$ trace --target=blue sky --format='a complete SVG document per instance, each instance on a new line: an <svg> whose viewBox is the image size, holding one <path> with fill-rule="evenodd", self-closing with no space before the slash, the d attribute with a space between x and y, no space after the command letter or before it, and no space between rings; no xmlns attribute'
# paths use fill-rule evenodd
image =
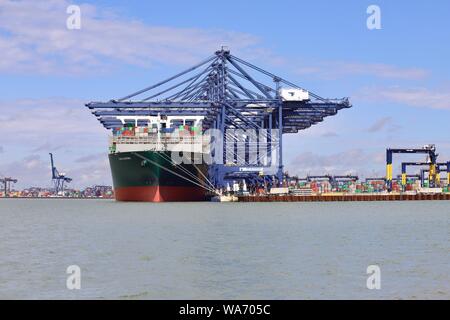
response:
<svg viewBox="0 0 450 320"><path fill-rule="evenodd" d="M21 186L50 185L48 152L54 152L58 167L74 178L73 186L111 182L106 154L108 134L83 106L84 102L120 97L159 80L208 56L222 45L228 45L233 53L325 97L350 97L354 107L299 134L286 136L285 163L288 171L301 174L340 173L357 173L363 176L384 174L384 149L389 146L420 146L427 143L436 143L441 161L450 158L449 124L450 116L450 41L449 2L369 1L239 1L216 2L208 1L76 1L54 0L42 2L0 0L0 133L0 175L17 176ZM66 9L69 4L81 5L81 30L66 30ZM367 30L367 6L377 4L381 10L381 30Z"/></svg>

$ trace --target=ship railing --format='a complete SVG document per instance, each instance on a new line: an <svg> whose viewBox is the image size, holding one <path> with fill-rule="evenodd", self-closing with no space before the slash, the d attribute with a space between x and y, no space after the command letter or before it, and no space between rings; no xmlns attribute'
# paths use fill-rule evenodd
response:
<svg viewBox="0 0 450 320"><path fill-rule="evenodd" d="M194 137L172 138L165 137L165 138L156 139L152 137L145 137L129 136L125 137L121 136L110 137L110 153L122 152L145 151L143 150L156 151L193 152L206 153L206 154L210 153L210 144L208 140L201 136Z"/></svg>
<svg viewBox="0 0 450 320"><path fill-rule="evenodd" d="M113 136L110 141L111 143L122 144L203 144L208 143L208 140L201 137L202 136L196 137L177 137L179 138L171 137L163 137L159 138L151 137L127 136Z"/></svg>

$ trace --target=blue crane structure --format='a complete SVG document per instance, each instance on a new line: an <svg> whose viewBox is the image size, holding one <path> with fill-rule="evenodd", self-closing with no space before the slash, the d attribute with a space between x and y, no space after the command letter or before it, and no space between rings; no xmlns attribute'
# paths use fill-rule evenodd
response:
<svg viewBox="0 0 450 320"><path fill-rule="evenodd" d="M405 176L407 181L409 179L414 181L416 180L420 180L421 178L420 174L406 174ZM398 176L397 174L397 179L401 181L403 177L402 173L401 175L400 173Z"/></svg>
<svg viewBox="0 0 450 320"><path fill-rule="evenodd" d="M440 183L440 173L445 171L447 173L446 184L447 182L447 187L450 187L450 161L446 163L438 163L436 166L436 171L438 176L439 176L438 180ZM425 184L424 183L426 179L425 178L425 174L430 172L430 169L428 168L424 168L420 170L420 176L421 184L422 188Z"/></svg>
<svg viewBox="0 0 450 320"><path fill-rule="evenodd" d="M438 155L434 145L430 144L431 145L426 145L421 148L390 148L386 149L386 186L388 191L391 192L392 190L392 185L393 175L392 166L393 154L424 154L428 156L428 160L427 162L430 167L430 172L429 179L431 187L434 187L436 183L436 162Z"/></svg>
<svg viewBox="0 0 450 320"><path fill-rule="evenodd" d="M412 166L430 166L430 162L402 162L401 167L401 175L402 187L404 191L404 189L406 185L406 181L408 176L407 173L407 167ZM436 174L435 181L435 185L438 186L440 185L440 172L445 171L449 176L450 165L450 161L445 163L440 162L435 163L435 170ZM422 187L424 184L424 178L423 174L420 174L419 178L420 176ZM424 172L428 172L431 170L429 169Z"/></svg>
<svg viewBox="0 0 450 320"><path fill-rule="evenodd" d="M425 181L427 180L426 178L426 174L429 174L430 171L429 168L423 168L421 169L420 170L420 176L421 186L424 187L425 185ZM429 180L429 175L428 178Z"/></svg>
<svg viewBox="0 0 450 320"><path fill-rule="evenodd" d="M73 180L72 179L68 177L66 177L65 173L60 173L57 169L54 164L53 154L49 153L50 157L52 174L52 180L54 187L55 194L63 193L64 189L65 183L69 183Z"/></svg>
<svg viewBox="0 0 450 320"><path fill-rule="evenodd" d="M5 178L0 178L0 183L3 184L4 196L4 197L8 197L8 192L12 191L11 190L11 184L14 183L14 184L18 182L18 180L10 177L3 177Z"/></svg>
<svg viewBox="0 0 450 320"><path fill-rule="evenodd" d="M365 182L368 183L373 181L378 182L384 182L385 184L386 180L386 177L367 177L366 179L365 177Z"/></svg>
<svg viewBox="0 0 450 320"><path fill-rule="evenodd" d="M350 175L336 175L332 177L333 179L332 178L333 183L332 183L334 187L337 187L339 183L339 182L350 181L355 182L359 180L359 178L358 176L349 174Z"/></svg>
<svg viewBox="0 0 450 320"><path fill-rule="evenodd" d="M126 96L104 102L91 102L86 105L106 129L120 128L124 124L116 117L125 116L139 117L165 115L195 115L204 116L202 123L202 130L214 129L222 134L222 138L211 138L215 145L211 154L224 160L209 165L210 181L218 188L225 186L226 182L235 179L258 180L283 184L283 134L295 133L323 121L326 117L336 115L339 110L352 107L348 98L336 99L327 99L322 97L233 55L225 46L215 54L198 64L162 81ZM304 93L305 99L289 99L288 92L283 96L281 91L291 89ZM233 142L244 142L244 150L230 146ZM145 120L136 119L137 125L145 125ZM252 137L246 132L251 130L256 133ZM252 156L254 148L258 149L256 156ZM273 162L267 164L267 159Z"/></svg>
<svg viewBox="0 0 450 320"><path fill-rule="evenodd" d="M303 178L301 178L296 175L292 176L288 176L287 178L291 181L295 182L296 186L297 185L301 182L305 182L303 183L309 182L307 177Z"/></svg>
<svg viewBox="0 0 450 320"><path fill-rule="evenodd" d="M333 179L333 177L331 175L327 174L323 175L307 175L306 180L309 182L313 181L317 181L326 180L331 183Z"/></svg>
<svg viewBox="0 0 450 320"><path fill-rule="evenodd" d="M339 187L340 182L346 182L352 181L350 182L355 182L359 180L359 178L358 176L349 174L350 175L336 175L332 177L332 181L331 182L332 188L336 189L336 191Z"/></svg>
<svg viewBox="0 0 450 320"><path fill-rule="evenodd" d="M421 182L422 187L423 186L426 185L423 183L427 180L425 178L427 173L431 170L424 168L420 170L420 174L419 174ZM447 166L447 178L445 180L447 187L448 188L450 188L450 171L448 171L449 166ZM438 168L437 170L439 170Z"/></svg>

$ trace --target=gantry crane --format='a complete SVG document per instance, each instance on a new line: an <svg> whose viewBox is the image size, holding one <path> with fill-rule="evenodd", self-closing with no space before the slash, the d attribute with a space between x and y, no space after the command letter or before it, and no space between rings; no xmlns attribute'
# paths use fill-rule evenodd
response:
<svg viewBox="0 0 450 320"><path fill-rule="evenodd" d="M308 175L306 178L306 179L308 182L322 180L326 180L330 182L330 185L333 178L331 175L327 174L325 175Z"/></svg>
<svg viewBox="0 0 450 320"><path fill-rule="evenodd" d="M5 178L0 178L0 183L3 184L4 197L8 197L9 192L10 194L11 188L11 184L14 184L18 182L18 180L10 177L3 177Z"/></svg>
<svg viewBox="0 0 450 320"><path fill-rule="evenodd" d="M407 180L407 167L412 166L430 166L430 162L402 162L401 167L401 173L402 189L404 190ZM449 175L450 161L449 162L443 163L435 163L435 169L436 173L435 180L435 185L438 186L440 185L440 172L445 171L447 172L447 175ZM424 176L420 175L421 181L423 187L423 177ZM428 182L431 184L431 181ZM430 175L428 178L430 179ZM429 170L428 168L427 173Z"/></svg>
<svg viewBox="0 0 450 320"><path fill-rule="evenodd" d="M119 128L123 126L125 117L133 119L136 124L145 123L146 117L162 114L169 116L185 116L190 115L203 116L202 125L203 133L212 128L220 133L220 137L212 137L213 146L210 153L215 159L209 166L209 179L216 188L224 188L228 180L233 180L236 176L243 177L247 180L272 181L274 176L280 186L283 181L283 134L295 133L323 121L326 117L336 115L339 110L352 107L348 98L336 99L326 99L293 83L256 66L231 54L227 47L223 47L212 56L198 64L165 80L123 97L105 102L92 102L85 104L107 129ZM241 149L235 147L238 142L243 142L245 147Z"/></svg>
<svg viewBox="0 0 450 320"><path fill-rule="evenodd" d="M339 187L339 182L348 181L355 182L359 180L359 177L355 175L337 175L332 177L332 187L336 189Z"/></svg>
<svg viewBox="0 0 450 320"><path fill-rule="evenodd" d="M367 183L373 181L384 182L385 184L386 180L386 177L369 177L365 179L366 184Z"/></svg>
<svg viewBox="0 0 450 320"><path fill-rule="evenodd" d="M356 182L359 178L358 176L350 175L338 175L334 176L328 174L324 175L318 175L312 176L308 175L305 180L309 182L315 180L326 180L330 183L333 188L337 188L340 181L354 181Z"/></svg>
<svg viewBox="0 0 450 320"><path fill-rule="evenodd" d="M57 169L54 164L53 154L49 152L51 163L52 176L52 180L54 187L54 191L56 195L57 195L64 192L64 189L65 183L69 183L73 180L72 179L68 177L67 178L65 173L60 173Z"/></svg>
<svg viewBox="0 0 450 320"><path fill-rule="evenodd" d="M434 187L436 183L436 162L438 155L434 145L430 144L431 145L426 145L421 148L410 148L412 149L404 148L397 148L393 149L389 148L386 151L386 183L387 189L390 193L392 190L392 182L393 178L392 167L393 154L426 154L428 157L427 162L430 167L430 173L429 178L431 187Z"/></svg>
<svg viewBox="0 0 450 320"><path fill-rule="evenodd" d="M436 164L436 168L437 176L439 176L439 179L436 179L438 184L437 186L441 185L440 184L440 173L444 171L447 173L447 179L446 177L447 187L450 187L450 161L446 163L438 163ZM420 174L421 185L422 187L424 186L425 178L425 174L431 172L429 171L431 170L423 168L425 169L421 169ZM429 175L428 178L429 180Z"/></svg>
<svg viewBox="0 0 450 320"><path fill-rule="evenodd" d="M305 178L301 178L296 175L292 176L288 176L287 178L291 181L295 181L295 185L299 185L299 183L304 182L304 183L308 182L308 180L305 176Z"/></svg>
<svg viewBox="0 0 450 320"><path fill-rule="evenodd" d="M406 174L406 176L405 177L407 181L409 179L414 180L420 180L420 174ZM401 175L400 173L398 176L397 174L397 179L401 181L403 177L402 173Z"/></svg>

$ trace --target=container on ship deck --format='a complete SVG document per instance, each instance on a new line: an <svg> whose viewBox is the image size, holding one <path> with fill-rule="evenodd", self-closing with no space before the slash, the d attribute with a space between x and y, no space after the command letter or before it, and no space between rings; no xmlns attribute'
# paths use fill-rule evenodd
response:
<svg viewBox="0 0 450 320"><path fill-rule="evenodd" d="M131 130L126 130L122 132L122 135L126 136L130 136L134 135L134 132Z"/></svg>

